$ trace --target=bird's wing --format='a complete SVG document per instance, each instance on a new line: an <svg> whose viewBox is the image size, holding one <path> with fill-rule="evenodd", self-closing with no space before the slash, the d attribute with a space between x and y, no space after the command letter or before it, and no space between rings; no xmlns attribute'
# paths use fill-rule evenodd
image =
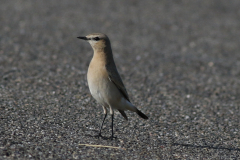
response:
<svg viewBox="0 0 240 160"><path fill-rule="evenodd" d="M113 66L115 67L108 67L106 64L106 69L108 73L108 77L110 81L114 83L119 90L126 99L130 102L130 100L127 92L124 85L118 72L115 65Z"/></svg>

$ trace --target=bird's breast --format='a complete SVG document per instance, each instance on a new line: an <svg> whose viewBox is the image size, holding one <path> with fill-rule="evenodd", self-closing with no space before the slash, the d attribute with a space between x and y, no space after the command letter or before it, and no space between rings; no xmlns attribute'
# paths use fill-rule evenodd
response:
<svg viewBox="0 0 240 160"><path fill-rule="evenodd" d="M107 70L106 70L105 66L101 65L92 64L92 61L89 66L87 77L88 81L89 88L92 95L100 104L107 106L111 105L121 100L122 96L121 94L115 85L112 81L110 81Z"/></svg>
<svg viewBox="0 0 240 160"><path fill-rule="evenodd" d="M106 102L104 102L103 94L106 89L107 81L108 81L108 77L107 72L104 65L98 65L95 63L91 62L88 69L87 78L90 91L92 95L98 102L102 104Z"/></svg>

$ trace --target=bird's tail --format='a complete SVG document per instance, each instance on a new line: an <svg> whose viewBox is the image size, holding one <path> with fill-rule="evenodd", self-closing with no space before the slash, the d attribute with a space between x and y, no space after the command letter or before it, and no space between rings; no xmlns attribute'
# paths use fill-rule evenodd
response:
<svg viewBox="0 0 240 160"><path fill-rule="evenodd" d="M124 100L123 102L126 104L124 104L125 108L125 110L129 110L137 113L140 117L144 119L148 119L148 117L134 106L132 103L125 99ZM121 111L119 112L125 117L123 113L125 112L121 113Z"/></svg>
<svg viewBox="0 0 240 160"><path fill-rule="evenodd" d="M122 110L118 110L125 119L128 120L128 118L124 111Z"/></svg>
<svg viewBox="0 0 240 160"><path fill-rule="evenodd" d="M139 110L137 109L136 113L142 118L144 119L148 119L148 117L143 113Z"/></svg>

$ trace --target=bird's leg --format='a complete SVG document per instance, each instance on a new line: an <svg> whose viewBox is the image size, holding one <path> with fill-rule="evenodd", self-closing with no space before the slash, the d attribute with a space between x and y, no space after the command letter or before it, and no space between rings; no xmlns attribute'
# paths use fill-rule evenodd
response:
<svg viewBox="0 0 240 160"><path fill-rule="evenodd" d="M112 134L111 139L112 141L114 137L113 134L114 136L113 128L113 124L114 114L111 115L112 119L112 123L111 128L112 126Z"/></svg>
<svg viewBox="0 0 240 160"><path fill-rule="evenodd" d="M98 137L102 137L101 132L104 122L107 116L107 112L105 112L105 115L101 126L100 129Z"/></svg>
<svg viewBox="0 0 240 160"><path fill-rule="evenodd" d="M112 118L112 122L111 126L112 130L112 134L110 138L112 140L114 140L112 139L117 137L114 137L113 127L114 113L113 109L110 105L110 113Z"/></svg>

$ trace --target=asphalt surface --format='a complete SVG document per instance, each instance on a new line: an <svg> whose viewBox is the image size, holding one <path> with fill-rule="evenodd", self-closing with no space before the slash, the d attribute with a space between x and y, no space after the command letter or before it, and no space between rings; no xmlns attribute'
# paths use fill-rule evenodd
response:
<svg viewBox="0 0 240 160"><path fill-rule="evenodd" d="M87 0L81 1L73 0L69 1L61 0L40 1L20 0L3 0L0 6L0 122L0 159L151 159L240 159L240 44L240 0L221 0L203 1L199 0L159 1L139 1L133 0L117 1L105 0L101 1ZM89 44L76 38L95 32L101 32L107 34L111 40L115 61L129 94L131 101L143 112L149 116L149 120L143 120L133 113L127 112L130 121L125 121L121 115L115 112L114 131L117 138L113 140L99 139L94 137L98 132L103 116L102 109L91 96L87 86L86 73L93 52ZM111 133L110 125L111 119L109 115L103 129L103 136L110 137ZM80 144L87 144L93 146L85 146ZM101 147L92 145L103 145Z"/></svg>

